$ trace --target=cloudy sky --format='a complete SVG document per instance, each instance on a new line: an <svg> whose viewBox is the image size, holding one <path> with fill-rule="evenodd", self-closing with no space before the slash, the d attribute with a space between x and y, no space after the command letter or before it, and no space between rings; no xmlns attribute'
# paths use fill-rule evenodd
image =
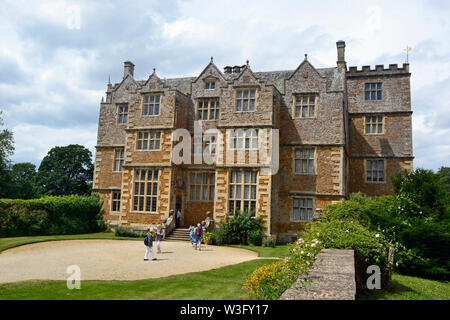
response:
<svg viewBox="0 0 450 320"><path fill-rule="evenodd" d="M411 75L415 166L436 170L442 166L450 166L450 0L378 1L372 0L322 1L267 1L263 0L233 1L149 1L69 1L60 0L42 1L0 0L0 106L5 124L14 133L16 150L12 160L16 162L31 162L37 165L52 147L76 143L88 147L94 154L95 150L99 104L105 92L110 70L112 83L121 81L123 73L123 61L130 60L135 64L135 79L147 79L154 67L161 78L197 76L209 62L211 55L219 68L228 65L244 64L248 58L253 71L293 70L302 62L305 53L316 68L336 66L336 40L345 40L347 66L355 66L397 63L402 64L406 59L405 46L413 47L409 55Z"/></svg>

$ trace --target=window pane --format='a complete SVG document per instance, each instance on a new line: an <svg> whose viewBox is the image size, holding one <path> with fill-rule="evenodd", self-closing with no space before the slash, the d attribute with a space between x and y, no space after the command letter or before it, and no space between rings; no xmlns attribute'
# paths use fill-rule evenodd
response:
<svg viewBox="0 0 450 320"><path fill-rule="evenodd" d="M209 200L214 200L214 190L215 190L214 186L211 186L210 189L210 196Z"/></svg>
<svg viewBox="0 0 450 320"><path fill-rule="evenodd" d="M296 173L300 173L300 160L295 160L295 171Z"/></svg>

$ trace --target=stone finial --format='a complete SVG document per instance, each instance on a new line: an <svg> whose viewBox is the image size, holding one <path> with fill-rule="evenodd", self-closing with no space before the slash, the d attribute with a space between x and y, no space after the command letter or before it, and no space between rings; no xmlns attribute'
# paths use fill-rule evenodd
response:
<svg viewBox="0 0 450 320"><path fill-rule="evenodd" d="M213 56L211 56L211 61L209 62L213 63Z"/></svg>
<svg viewBox="0 0 450 320"><path fill-rule="evenodd" d="M246 63L246 65L249 66L249 60L247 58Z"/></svg>
<svg viewBox="0 0 450 320"><path fill-rule="evenodd" d="M156 72L156 68L153 68L153 74L157 73Z"/></svg>

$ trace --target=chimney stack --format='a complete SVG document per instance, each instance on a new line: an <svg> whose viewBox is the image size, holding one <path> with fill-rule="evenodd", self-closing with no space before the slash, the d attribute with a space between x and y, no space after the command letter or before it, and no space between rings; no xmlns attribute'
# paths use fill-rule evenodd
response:
<svg viewBox="0 0 450 320"><path fill-rule="evenodd" d="M128 74L132 77L134 77L134 64L130 61L125 61L124 64L124 73L123 78L125 78Z"/></svg>
<svg viewBox="0 0 450 320"><path fill-rule="evenodd" d="M337 47L337 65L339 70L342 71L346 71L345 51L345 42L341 40L336 43Z"/></svg>

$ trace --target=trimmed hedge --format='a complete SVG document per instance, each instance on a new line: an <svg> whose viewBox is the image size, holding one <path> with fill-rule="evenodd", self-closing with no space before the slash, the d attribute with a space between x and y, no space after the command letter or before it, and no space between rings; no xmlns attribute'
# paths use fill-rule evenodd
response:
<svg viewBox="0 0 450 320"><path fill-rule="evenodd" d="M71 196L49 196L38 199L25 200L17 199L0 199L0 237L27 236L65 234L75 234L99 232L105 230L106 226L102 218L102 202L98 195L84 196L73 195Z"/></svg>

